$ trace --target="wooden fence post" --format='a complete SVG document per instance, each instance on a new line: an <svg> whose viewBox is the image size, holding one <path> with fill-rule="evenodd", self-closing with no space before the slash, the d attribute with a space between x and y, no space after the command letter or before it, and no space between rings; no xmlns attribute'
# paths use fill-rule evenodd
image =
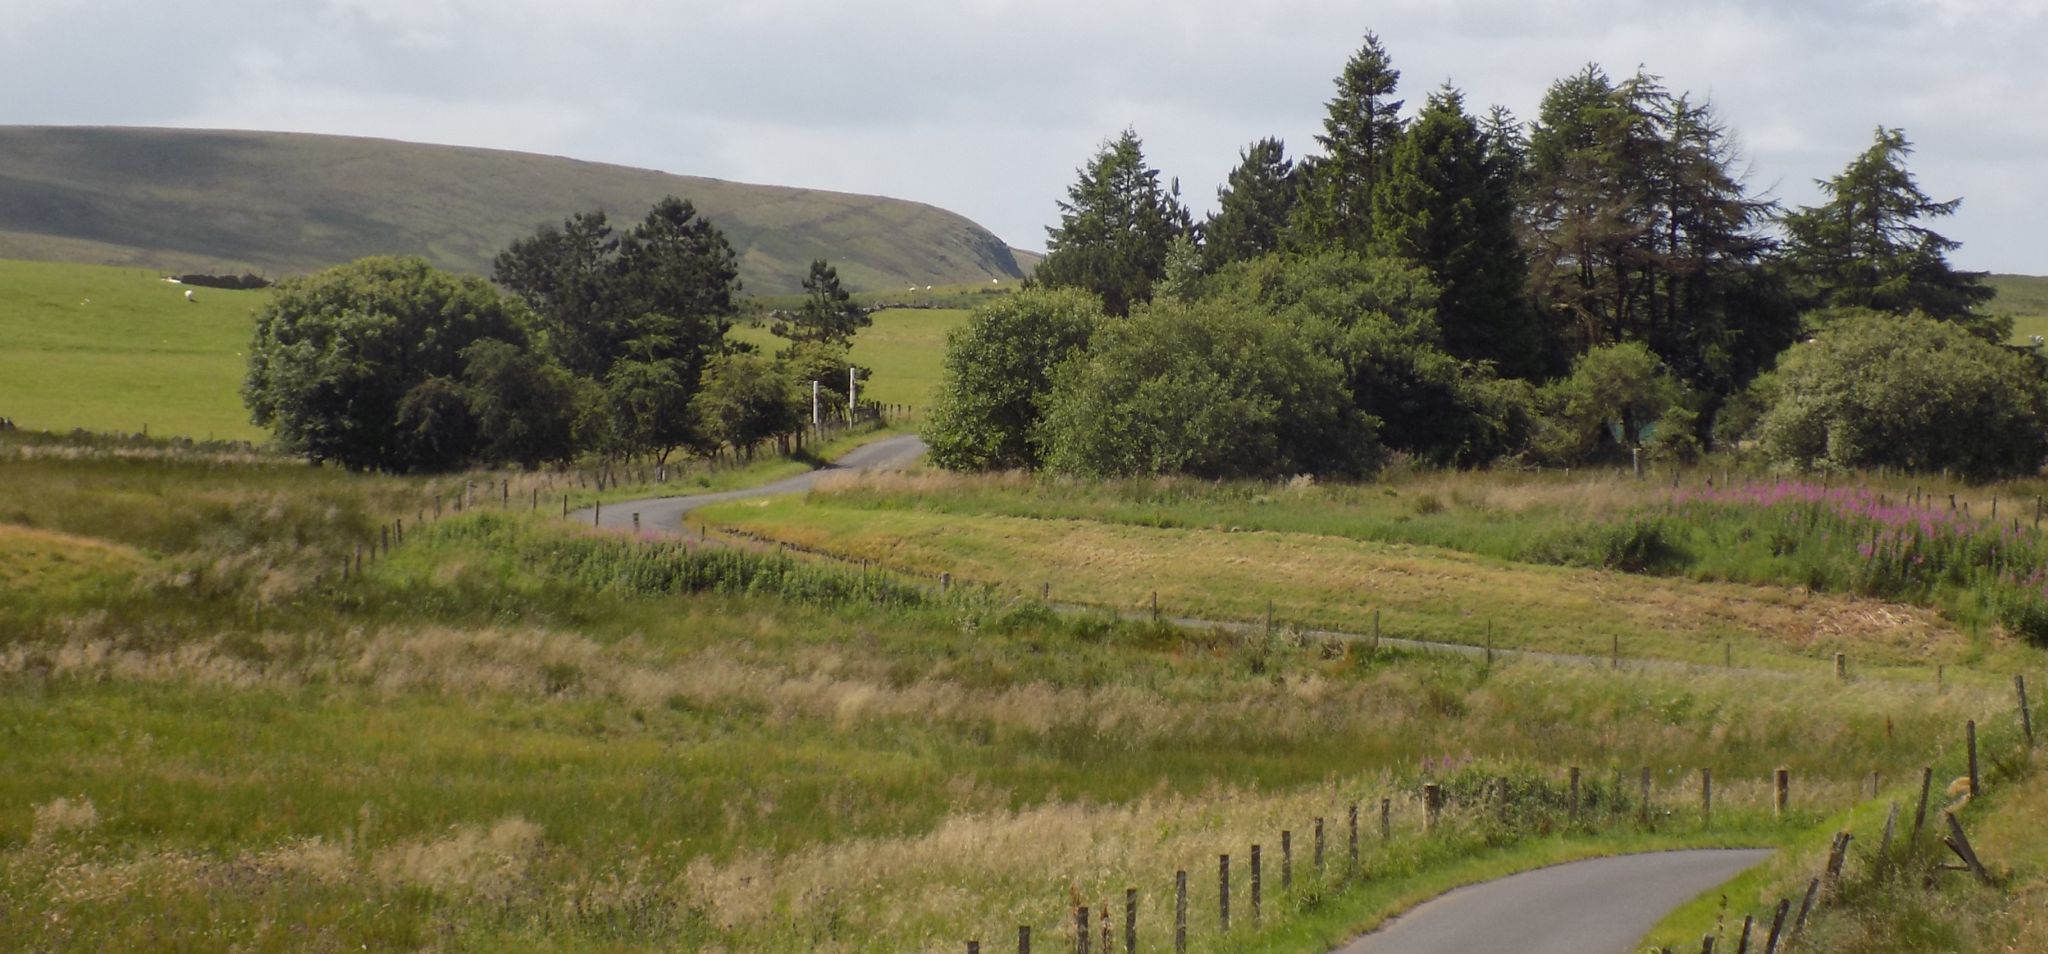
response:
<svg viewBox="0 0 2048 954"><path fill-rule="evenodd" d="M1914 821L1913 837L1916 842L1920 837L1925 824L1928 803L1933 773L1932 766L1923 767L1923 776L1918 805Z"/></svg>
<svg viewBox="0 0 2048 954"><path fill-rule="evenodd" d="M950 572L942 572L940 575L940 591L942 595L949 592L952 579Z"/></svg>
<svg viewBox="0 0 2048 954"><path fill-rule="evenodd" d="M1176 888L1174 926L1174 944L1176 954L1185 954L1187 947L1188 901L1187 872L1183 869L1176 871L1175 882Z"/></svg>
<svg viewBox="0 0 2048 954"><path fill-rule="evenodd" d="M1774 816L1781 817L1786 812L1789 802L1789 768L1779 768L1775 771L1774 786Z"/></svg>
<svg viewBox="0 0 2048 954"><path fill-rule="evenodd" d="M593 505L593 527L601 525L601 511L602 503L599 501Z"/></svg>
<svg viewBox="0 0 2048 954"><path fill-rule="evenodd" d="M1292 857L1291 830L1282 830L1281 835L1282 859L1282 885L1283 891L1292 889Z"/></svg>
<svg viewBox="0 0 2048 954"><path fill-rule="evenodd" d="M1981 793L1976 724L1973 720L1967 720L1966 728L1968 759L1969 794L1974 801Z"/></svg>
<svg viewBox="0 0 2048 954"><path fill-rule="evenodd" d="M1226 933L1230 930L1230 859L1228 854L1221 854L1219 858L1219 931Z"/></svg>
<svg viewBox="0 0 2048 954"><path fill-rule="evenodd" d="M1018 954L1031 954L1031 927L1027 925L1020 925L1018 931Z"/></svg>
<svg viewBox="0 0 2048 954"><path fill-rule="evenodd" d="M980 944L978 940L970 940L966 942L966 950L967 954L980 954Z"/></svg>
<svg viewBox="0 0 2048 954"><path fill-rule="evenodd" d="M2023 674L2015 674L2014 680L2018 701L2020 718L2027 746L2030 750L2035 746L2034 734L2031 721L2031 714L2027 695L2025 678Z"/></svg>
<svg viewBox="0 0 2048 954"><path fill-rule="evenodd" d="M1313 855L1314 865L1318 878L1323 877L1325 866L1325 826L1323 817L1315 817L1314 822L1314 850Z"/></svg>
<svg viewBox="0 0 2048 954"><path fill-rule="evenodd" d="M1391 833L1390 810L1391 799L1383 797L1380 802L1379 820L1381 836L1383 842L1391 840Z"/></svg>
<svg viewBox="0 0 2048 954"><path fill-rule="evenodd" d="M1435 783L1429 783L1424 785L1423 791L1426 816L1426 830L1432 832L1436 829L1442 804L1442 791L1439 785Z"/></svg>
<svg viewBox="0 0 2048 954"><path fill-rule="evenodd" d="M1577 766L1571 766L1569 770L1569 793L1568 806L1569 820L1574 824L1578 822L1581 808L1581 769Z"/></svg>
<svg viewBox="0 0 2048 954"><path fill-rule="evenodd" d="M1766 945L1766 954L1777 954L1785 923L1789 912L1790 902L1789 898L1781 898L1776 908Z"/></svg>
<svg viewBox="0 0 2048 954"><path fill-rule="evenodd" d="M1348 806L1349 842L1348 854L1350 871L1355 873L1359 863L1359 812L1357 803L1353 802Z"/></svg>
<svg viewBox="0 0 2048 954"><path fill-rule="evenodd" d="M640 533L641 527L639 512L633 512L631 516L633 530L636 535Z"/></svg>
<svg viewBox="0 0 2048 954"><path fill-rule="evenodd" d="M1087 904L1078 905L1075 911L1076 939L1076 954L1089 954L1091 936L1089 926L1090 909Z"/></svg>
<svg viewBox="0 0 2048 954"><path fill-rule="evenodd" d="M1153 624L1157 625L1161 620L1161 615L1157 590L1156 589L1151 592L1151 617Z"/></svg>
<svg viewBox="0 0 2048 954"><path fill-rule="evenodd" d="M1789 939L1795 940L1803 933L1803 929L1815 902L1821 881L1818 877L1810 880Z"/></svg>
<svg viewBox="0 0 2048 954"><path fill-rule="evenodd" d="M1846 657L1846 653L1842 652L1838 652L1834 654L1835 673L1838 680L1846 680L1847 676Z"/></svg>
<svg viewBox="0 0 2048 954"><path fill-rule="evenodd" d="M1826 893L1831 897L1839 890L1840 880L1848 849L1854 837L1852 833L1845 831L1837 833L1828 858L1824 874Z"/></svg>
<svg viewBox="0 0 2048 954"><path fill-rule="evenodd" d="M1251 847L1250 862L1250 907L1252 920L1255 925L1260 921L1262 913L1262 846L1254 843Z"/></svg>
<svg viewBox="0 0 2048 954"><path fill-rule="evenodd" d="M1137 940L1138 889L1134 887L1127 887L1125 895L1125 954L1136 954Z"/></svg>
<svg viewBox="0 0 2048 954"><path fill-rule="evenodd" d="M1649 822L1651 815L1651 786L1652 776L1651 769L1647 766L1643 766L1640 770L1640 792L1639 817L1642 822Z"/></svg>
<svg viewBox="0 0 2048 954"><path fill-rule="evenodd" d="M1701 772L1701 812L1703 825L1710 825L1712 817L1713 784L1711 768L1702 767Z"/></svg>
<svg viewBox="0 0 2048 954"><path fill-rule="evenodd" d="M1611 669L1618 671L1620 660L1620 643L1619 634L1613 635L1611 663Z"/></svg>

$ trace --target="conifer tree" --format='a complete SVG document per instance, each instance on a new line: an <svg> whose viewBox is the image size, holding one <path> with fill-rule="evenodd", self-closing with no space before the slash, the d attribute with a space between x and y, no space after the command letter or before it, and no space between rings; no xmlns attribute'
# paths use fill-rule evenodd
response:
<svg viewBox="0 0 2048 954"><path fill-rule="evenodd" d="M1542 338L1523 296L1525 262L1515 235L1514 157L1495 154L1502 146L1464 110L1462 94L1448 86L1433 94L1393 151L1390 167L1375 196L1373 252L1422 266L1438 288L1437 315L1447 350L1459 358L1490 361L1514 374L1539 372Z"/></svg>
<svg viewBox="0 0 2048 954"><path fill-rule="evenodd" d="M1829 201L1785 216L1787 265L1814 303L1824 307L1857 307L1902 314L1917 310L1943 320L1969 320L1975 307L1992 299L1994 291L1983 284L1984 273L1956 271L1945 257L1960 244L1918 223L1922 220L1953 215L1962 200L1932 201L1904 165L1913 148L1901 129L1877 128L1872 146L1850 163L1842 173L1820 183ZM1993 329L1986 329L1992 337L2003 337Z"/></svg>
<svg viewBox="0 0 2048 954"><path fill-rule="evenodd" d="M1115 140L1105 143L1068 190L1068 199L1059 203L1061 223L1048 229L1048 254L1035 271L1034 280L1048 287L1078 287L1099 296L1109 315L1127 315L1132 307L1149 299L1153 288L1164 275L1168 248L1176 236L1194 232L1193 219L1179 200L1177 182L1162 188L1159 170L1146 165L1140 139L1133 130L1127 129Z"/></svg>
<svg viewBox="0 0 2048 954"><path fill-rule="evenodd" d="M1203 230L1204 269L1212 272L1232 262L1249 260L1279 248L1285 235L1288 221L1296 203L1297 187L1294 164L1286 158L1282 141L1265 137L1242 150L1239 165L1229 174L1226 184L1218 190L1218 209L1208 219Z"/></svg>
<svg viewBox="0 0 2048 954"><path fill-rule="evenodd" d="M1372 203L1375 187L1389 165L1393 147L1403 128L1398 114L1403 101L1392 99L1400 75L1377 36L1368 32L1359 51L1352 56L1336 80L1337 93L1326 105L1325 132L1316 138L1325 153L1304 165L1305 187L1295 220L1296 241L1303 244L1365 252L1372 236Z"/></svg>

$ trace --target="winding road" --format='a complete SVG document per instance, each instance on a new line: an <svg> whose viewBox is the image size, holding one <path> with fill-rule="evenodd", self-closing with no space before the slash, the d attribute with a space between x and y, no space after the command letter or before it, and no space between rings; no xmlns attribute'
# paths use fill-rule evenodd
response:
<svg viewBox="0 0 2048 954"><path fill-rule="evenodd" d="M1770 857L1769 849L1674 851L1600 858L1543 868L1447 892L1339 949L1335 954L1457 954L1511 950L1521 954L1623 954L1672 909ZM697 508L727 501L810 491L823 475L839 472L901 469L918 459L927 448L915 434L877 441L851 451L831 466L759 486L722 492L623 501L571 513L571 520L610 529L631 530L637 514L643 532L682 534L682 516ZM1479 647L1387 639L1388 645L1477 655L1488 651ZM1600 664L1598 659L1501 650L1501 654ZM1175 624L1236 627L1243 624L1176 618ZM1317 633L1351 639L1365 639L1357 634Z"/></svg>
<svg viewBox="0 0 2048 954"><path fill-rule="evenodd" d="M1406 913L1380 929L1338 949L1337 954L1473 954L1477 952L1512 951L1518 954L1626 954L1671 910L1765 860L1772 853L1766 849L1673 851L1608 857L1548 867L1453 890Z"/></svg>
<svg viewBox="0 0 2048 954"><path fill-rule="evenodd" d="M808 492L823 475L846 472L901 469L925 454L926 446L917 435L900 435L860 446L826 467L764 485L721 492L621 501L573 512L568 518L582 525L625 530L633 529L636 513L643 530L666 534L681 534L683 515L697 508L733 500Z"/></svg>

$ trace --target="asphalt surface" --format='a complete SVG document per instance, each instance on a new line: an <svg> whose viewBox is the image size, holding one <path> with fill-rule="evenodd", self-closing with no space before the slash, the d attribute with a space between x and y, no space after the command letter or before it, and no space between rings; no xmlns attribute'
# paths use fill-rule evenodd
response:
<svg viewBox="0 0 2048 954"><path fill-rule="evenodd" d="M633 529L636 513L641 531L672 535L682 534L682 516L699 507L738 499L808 492L823 475L856 471L900 469L924 454L926 447L917 435L904 435L881 440L853 449L830 466L764 485L723 492L613 502L572 512L568 518L582 525L627 530Z"/></svg>
<svg viewBox="0 0 2048 954"><path fill-rule="evenodd" d="M1549 867L1458 889L1423 904L1380 929L1338 949L1337 954L1476 954L1499 951L1520 954L1626 954L1671 910L1765 860L1772 852L1759 849L1674 851L1609 857Z"/></svg>

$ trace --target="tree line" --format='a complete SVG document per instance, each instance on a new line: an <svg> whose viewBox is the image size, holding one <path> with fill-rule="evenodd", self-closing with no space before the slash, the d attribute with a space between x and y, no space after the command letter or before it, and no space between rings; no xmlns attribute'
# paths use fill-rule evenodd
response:
<svg viewBox="0 0 2048 954"><path fill-rule="evenodd" d="M734 250L721 232L687 201L670 196L621 232L599 211L578 214L514 243L495 258L492 281L443 273L418 258L371 258L282 283L258 316L243 395L256 423L270 427L280 444L309 458L359 469L431 472L483 464L533 467L591 453L606 459L648 458L661 467L676 453L709 454L724 448L747 455L764 442L798 440L809 421L810 382L818 380L825 410L839 416L847 411L850 339L871 321L824 260L812 262L800 308L779 314L770 329L787 344L771 356L728 337L742 292Z"/></svg>
<svg viewBox="0 0 2048 954"><path fill-rule="evenodd" d="M2048 453L2048 396L2040 350L2008 347L2009 323L1979 313L1992 296L1981 275L1950 266L1955 243L1926 226L1959 205L1927 197L1905 165L1913 147L1900 129L1879 128L1870 147L1822 185L1825 202L1790 210L1748 188L1730 129L1710 104L1641 71L1618 80L1592 64L1552 84L1529 123L1498 107L1476 114L1448 83L1404 113L1397 71L1382 42L1370 33L1337 77L1315 153L1295 160L1274 137L1248 144L1200 223L1127 128L1077 171L1028 294L979 310L949 348L946 383L926 434L937 462L960 469L1039 467L1091 476L1173 472L1215 476L1366 472L1394 455L1458 467L1505 459L1557 465L1642 454L1682 457L1745 442L1802 467L1949 466L1974 475L2036 471Z"/></svg>

